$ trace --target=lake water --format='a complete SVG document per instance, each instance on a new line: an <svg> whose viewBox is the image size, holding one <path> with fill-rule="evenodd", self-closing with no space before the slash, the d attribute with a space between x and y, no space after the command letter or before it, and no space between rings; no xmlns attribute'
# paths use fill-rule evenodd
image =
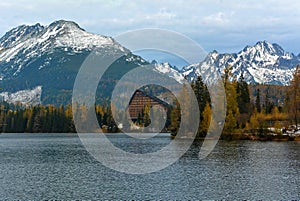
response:
<svg viewBox="0 0 300 201"><path fill-rule="evenodd" d="M96 160L87 152L76 134L0 134L0 200L9 199L35 200L56 199L111 199L126 200L133 199L137 200L154 199L175 199L179 200L200 199L300 199L300 142L267 142L245 141L219 141L213 152L206 159L198 160L198 153L201 142L195 143L187 153L172 165L158 172L142 175L133 175L117 172L106 167ZM152 152L169 143L171 139L164 135L140 143L127 137L117 134L109 135L111 140L121 148L129 149L133 147Z"/></svg>

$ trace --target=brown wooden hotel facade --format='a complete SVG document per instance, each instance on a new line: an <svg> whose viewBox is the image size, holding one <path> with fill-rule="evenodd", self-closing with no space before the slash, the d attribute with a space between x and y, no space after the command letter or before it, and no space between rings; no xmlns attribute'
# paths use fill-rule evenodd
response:
<svg viewBox="0 0 300 201"><path fill-rule="evenodd" d="M169 105L165 102L153 96L146 94L142 91L140 90L136 90L131 99L129 103L129 104L128 108L131 119L134 121L138 119L139 114L142 115L144 109L147 104L151 105L150 106L150 108L156 105L158 105L165 109L167 112L167 110L169 107ZM140 116L141 118L143 117L141 116Z"/></svg>

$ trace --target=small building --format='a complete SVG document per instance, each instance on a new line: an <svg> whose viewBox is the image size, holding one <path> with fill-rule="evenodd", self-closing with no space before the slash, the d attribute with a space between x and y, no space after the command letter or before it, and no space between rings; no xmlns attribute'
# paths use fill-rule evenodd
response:
<svg viewBox="0 0 300 201"><path fill-rule="evenodd" d="M150 108L151 108L156 105L158 105L162 107L166 112L170 106L169 104L154 96L149 95L140 90L136 90L129 102L129 104L128 108L130 116L132 120L132 121L136 121L138 119L139 115L142 115L144 109L147 104L149 104Z"/></svg>

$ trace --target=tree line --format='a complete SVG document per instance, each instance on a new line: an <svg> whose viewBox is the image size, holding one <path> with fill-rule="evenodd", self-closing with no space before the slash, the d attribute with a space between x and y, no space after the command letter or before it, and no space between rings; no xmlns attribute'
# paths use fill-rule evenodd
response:
<svg viewBox="0 0 300 201"><path fill-rule="evenodd" d="M66 106L61 105L60 107L51 104L46 106L40 105L33 106L27 107L23 107L19 105L14 105L2 102L0 106L0 132L15 133L75 133L76 131L73 119L72 108L70 104ZM98 105L95 107L97 118L101 127L103 127L105 131L110 132L116 132L116 126L112 118L111 111L109 107L105 107ZM84 110L84 107L78 108Z"/></svg>
<svg viewBox="0 0 300 201"><path fill-rule="evenodd" d="M269 89L272 86L266 85L257 88L246 83L243 73L238 80L233 76L230 67L226 68L222 77L226 94L226 100L227 104L226 113L226 119L223 131L223 135L237 133L250 132L254 132L262 134L268 131L271 126L279 131L283 126L287 128L293 124L296 130L300 122L300 67L297 66L290 84L286 89L284 97L279 97L281 101L274 98ZM27 132L35 132L40 133L44 132L51 133L72 133L76 132L73 120L72 108L70 104L65 106L41 105L26 107L17 104L15 105L4 102L0 103L0 132L20 133ZM200 122L198 130L198 137L204 137L206 134L212 120L213 121L211 112L212 108L210 94L207 87L200 76L190 84L198 101L198 105L200 113ZM95 105L95 110L100 127L106 132L118 132L120 131L113 118L110 106ZM176 100L175 102L167 113L167 117L164 132L169 132L176 134L179 128L182 115L179 104ZM146 104L144 109L135 123L140 126L146 126L150 124L149 105ZM179 95L185 97L186 90L185 85ZM84 110L83 106L77 109ZM254 95L250 94L252 90Z"/></svg>
<svg viewBox="0 0 300 201"><path fill-rule="evenodd" d="M239 79L233 76L232 69L230 66L224 69L224 73L222 77L226 95L226 117L222 135L223 136L235 134L249 133L263 135L270 132L280 134L291 127L294 131L298 130L300 121L300 68L299 64L296 68L289 86L257 85L250 85L246 82L243 74L240 75ZM199 76L196 80L192 82L192 87L198 100L200 115L200 121L198 133L198 137L204 137L213 119L211 102L207 88L207 87ZM171 115L171 122L170 131L174 133L178 131L180 119L180 108L178 105L173 108Z"/></svg>

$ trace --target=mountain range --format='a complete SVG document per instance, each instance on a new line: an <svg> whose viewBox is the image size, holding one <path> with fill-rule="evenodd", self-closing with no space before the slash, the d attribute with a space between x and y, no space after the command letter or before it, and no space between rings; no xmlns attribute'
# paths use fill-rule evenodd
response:
<svg viewBox="0 0 300 201"><path fill-rule="evenodd" d="M257 84L288 85L293 75L296 65L300 63L300 55L297 56L292 53L287 52L277 44L272 44L266 41L259 41L253 46L246 46L244 49L237 53L229 54L221 54L216 51L211 52L203 61L198 64L195 64L183 67L181 71L182 74L192 80L196 76L202 74L205 82L210 83L214 81L218 75L221 75L226 67L231 67L233 75L237 80L242 75L248 83Z"/></svg>
<svg viewBox="0 0 300 201"><path fill-rule="evenodd" d="M47 103L62 104L70 102L74 81L78 71L83 61L94 48L98 48L101 54L110 55L122 52L125 55L113 63L99 84L99 101L108 98L102 94L109 95L117 82L125 73L134 68L149 63L142 58L134 54L110 37L89 33L80 27L75 22L60 20L54 22L47 26L36 24L31 26L23 25L17 27L7 32L4 36L0 38L0 86L2 90L0 94L3 98L9 102L20 102L24 104L37 103L49 104ZM223 72L225 67L231 66L233 75L238 79L242 74L247 82L253 84L258 83L265 84L288 85L294 71L296 65L300 63L300 55L294 55L283 50L283 48L276 44L272 44L266 41L261 41L252 46L248 46L239 52L230 54L221 54L216 51L210 52L202 62L184 67L180 70L167 63L161 64L155 63L155 70L174 78L179 82L185 78L191 81L195 79L198 75L202 75L203 79L206 83L213 83Z"/></svg>

